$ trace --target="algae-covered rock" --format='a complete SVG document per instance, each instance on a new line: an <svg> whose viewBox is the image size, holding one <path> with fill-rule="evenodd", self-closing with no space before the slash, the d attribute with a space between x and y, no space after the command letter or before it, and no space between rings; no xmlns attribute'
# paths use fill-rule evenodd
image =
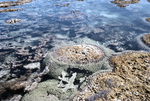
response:
<svg viewBox="0 0 150 101"><path fill-rule="evenodd" d="M66 100L70 98L68 97L72 97L70 96L76 93L75 91L71 91L71 90L66 92L66 93L63 92L61 88L57 87L59 81L55 80L51 79L53 80L44 81L46 82L39 83L38 87L34 90L26 94L25 95L22 99L21 101L60 101L58 100L64 101L68 101Z"/></svg>
<svg viewBox="0 0 150 101"><path fill-rule="evenodd" d="M48 54L44 60L43 64L45 65L49 63L51 63L50 67L49 65L50 72L49 70L49 75L55 78L56 79L58 79L58 76L60 76L62 71L65 71L69 74L67 75L72 75L72 73L76 72L77 74L77 79L79 80L80 77L82 77L90 75L95 72L99 70L107 70L111 71L112 69L109 65L108 61L108 57L114 52L109 49L108 49L101 45L100 46L85 44L79 44L77 45L70 45L62 46L48 53Z"/></svg>
<svg viewBox="0 0 150 101"><path fill-rule="evenodd" d="M114 72L115 73L98 73L94 74L88 79L87 84L82 90L82 92L78 93L74 98L73 96L73 101L85 101L83 100L90 101L128 101L148 101L150 97L150 53L146 52L131 52L127 53L112 57L110 60L111 64L115 67Z"/></svg>

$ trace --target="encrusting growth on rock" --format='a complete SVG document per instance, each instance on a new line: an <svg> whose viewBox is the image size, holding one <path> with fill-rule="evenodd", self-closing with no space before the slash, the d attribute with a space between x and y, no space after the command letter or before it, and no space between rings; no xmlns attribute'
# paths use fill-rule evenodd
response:
<svg viewBox="0 0 150 101"><path fill-rule="evenodd" d="M96 62L102 59L104 55L104 54L98 47L90 45L72 45L74 46L63 47L57 50L53 55L56 59L57 57L57 60L62 61L66 63L70 63L83 64L94 62Z"/></svg>
<svg viewBox="0 0 150 101"><path fill-rule="evenodd" d="M110 63L115 67L114 72L115 73L97 73L92 75L87 82L87 84L82 90L82 92L81 92L73 98L73 101L84 101L82 100L91 101L117 101L124 101L128 100L131 101L135 100L142 101L148 101L148 100L150 97L150 53L142 52L131 52L116 56L115 56L110 59Z"/></svg>

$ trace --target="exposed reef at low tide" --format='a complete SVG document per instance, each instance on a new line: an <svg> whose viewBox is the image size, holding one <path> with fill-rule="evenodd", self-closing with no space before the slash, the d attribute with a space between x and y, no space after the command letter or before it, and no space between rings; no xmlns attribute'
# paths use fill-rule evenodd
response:
<svg viewBox="0 0 150 101"><path fill-rule="evenodd" d="M130 53L126 53L116 56L112 57L110 60L111 63L115 68L113 73L96 73L91 76L88 80L86 85L83 89L82 87L82 91L73 98L73 101L85 101L83 100L90 101L103 101L122 100L120 101L129 100L138 100L142 101L145 100L145 101L149 99L150 95L150 87L149 89L150 82L150 78L149 80L150 74L150 53L144 52L128 52Z"/></svg>
<svg viewBox="0 0 150 101"><path fill-rule="evenodd" d="M138 48L139 47L143 50L150 51L150 34L146 33L147 34L142 34L136 37L135 40L137 44Z"/></svg>
<svg viewBox="0 0 150 101"><path fill-rule="evenodd" d="M58 79L58 76L60 76L62 71L64 71L68 73L68 75L72 75L72 73L76 72L77 74L77 78L78 80L82 77L88 76L95 72L99 70L110 71L112 71L112 69L109 65L108 58L115 52L103 46L97 42L91 40L87 38L83 38L82 41L83 42L79 42L82 40L76 40L76 43L73 42L73 41L67 44L68 43L60 42L62 43L61 46L60 46L56 44L54 48L49 51L43 62L43 65L46 66L46 64L50 63L49 70L50 68L49 74L50 76L56 79Z"/></svg>

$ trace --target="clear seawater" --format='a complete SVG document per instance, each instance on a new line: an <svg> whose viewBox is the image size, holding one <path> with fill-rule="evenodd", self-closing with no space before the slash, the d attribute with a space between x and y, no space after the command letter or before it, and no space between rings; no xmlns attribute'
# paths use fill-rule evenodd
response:
<svg viewBox="0 0 150 101"><path fill-rule="evenodd" d="M105 46L110 48L115 51L134 50L140 50L140 48L136 45L134 40L136 36L145 33L150 33L150 23L145 21L146 17L150 17L150 3L146 0L140 0L139 3L130 4L124 8L118 7L116 4L109 2L113 0L86 0L82 1L72 0L34 0L32 2L18 6L10 7L13 8L18 8L22 11L8 12L0 13L0 47L5 47L4 44L11 42L11 45L24 45L32 44L28 41L23 38L26 36L30 36L32 40L36 41L41 37L46 34L51 34L55 36L59 39L68 40L72 40L78 38L87 37L99 42ZM4 22L10 19L21 19L22 21L18 23L14 24L8 24ZM4 40L5 36L9 37L9 40ZM3 1L18 1L16 0L0 0ZM0 8L1 10L5 8ZM19 41L24 40L26 41Z"/></svg>

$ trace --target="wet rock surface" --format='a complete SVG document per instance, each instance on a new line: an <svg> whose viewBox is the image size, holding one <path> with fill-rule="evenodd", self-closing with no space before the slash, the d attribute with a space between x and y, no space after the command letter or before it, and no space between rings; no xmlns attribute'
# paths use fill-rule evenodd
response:
<svg viewBox="0 0 150 101"><path fill-rule="evenodd" d="M20 19L9 19L11 20L7 20L6 23L10 24L14 24L20 22L22 20Z"/></svg>
<svg viewBox="0 0 150 101"><path fill-rule="evenodd" d="M136 100L143 101L143 100L147 101L150 97L150 87L149 89L150 82L150 78L149 80L150 74L150 53L144 52L130 52L121 55L115 56L110 59L111 64L115 67L114 69L114 73L96 73L91 76L88 80L86 85L82 90L82 92L81 92L73 98L73 101L84 101L82 100L91 101L99 101L118 100L122 100L120 101L127 100Z"/></svg>
<svg viewBox="0 0 150 101"><path fill-rule="evenodd" d="M146 45L150 47L150 34L145 34L147 35L143 35L142 38L142 39Z"/></svg>

